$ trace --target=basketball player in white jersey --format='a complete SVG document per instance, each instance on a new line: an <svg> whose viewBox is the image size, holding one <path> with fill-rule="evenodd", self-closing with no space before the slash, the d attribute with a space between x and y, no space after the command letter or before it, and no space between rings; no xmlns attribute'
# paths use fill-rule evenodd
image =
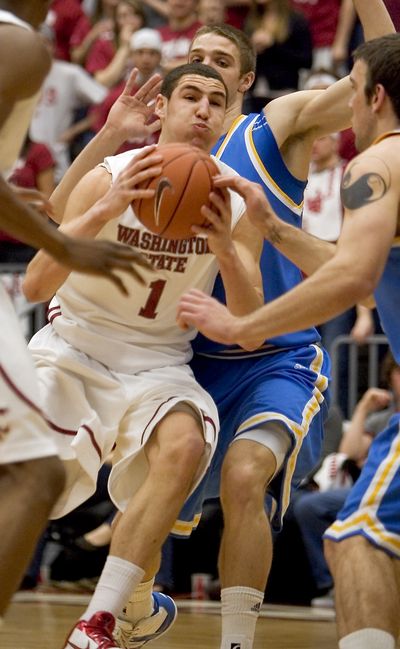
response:
<svg viewBox="0 0 400 649"><path fill-rule="evenodd" d="M20 581L37 539L47 520L51 508L63 485L63 472L61 464L56 457L56 450L38 406L39 398L32 365L17 319L7 295L0 285L0 491L1 495L0 506L0 622L12 594ZM0 2L0 228L32 246L45 248L60 261L74 269L108 277L118 288L125 289L121 279L112 268L124 269L136 275L132 263L141 260L133 250L107 242L96 242L72 239L48 225L45 219L18 199L3 178L18 156L42 82L49 68L50 60L39 36L34 30L45 17L49 2L42 0Z"/></svg>
<svg viewBox="0 0 400 649"><path fill-rule="evenodd" d="M115 528L109 556L91 603L69 636L65 647L110 649L117 646L112 638L114 623L133 589L143 580L137 595L137 620L149 616L146 629L135 640L138 647L169 627L177 614L172 599L157 593L149 599L162 543L173 526L181 506L206 471L215 447L218 428L218 411L208 394L196 383L187 365L191 355L190 342L196 331L181 331L175 321L177 300L188 286L197 286L210 293L219 267L230 305L235 313L248 313L263 302L258 261L262 240L243 215L243 202L236 194L212 195L213 211L205 210L211 227L197 232L191 240L169 241L153 234L142 225L132 211L131 202L145 171L159 173L161 158L156 148L129 152L108 158L84 178L70 197L61 228L69 233L93 238L99 234L109 239L123 241L144 253L154 266L154 273L145 276L148 286L135 287L128 301L109 291L106 283L96 278L83 279L70 273L41 250L30 264L25 281L27 298L46 300L56 291L50 306L50 324L35 335L30 344L42 388L43 406L58 443L67 473L67 485L53 513L62 516L95 491L97 471L113 448L113 467L108 485L112 499L123 514ZM162 123L160 143L186 142L208 152L223 128L227 92L219 73L201 64L189 64L175 69L165 78L154 108ZM94 209L81 219L75 214L87 210L100 198L109 202L108 216L98 215ZM111 197L110 183L126 187L124 200ZM230 171L223 162L218 164L222 172Z"/></svg>

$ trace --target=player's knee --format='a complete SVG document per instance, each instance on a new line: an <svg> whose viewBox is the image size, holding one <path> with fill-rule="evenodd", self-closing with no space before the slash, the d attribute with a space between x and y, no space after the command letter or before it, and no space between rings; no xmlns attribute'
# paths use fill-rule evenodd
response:
<svg viewBox="0 0 400 649"><path fill-rule="evenodd" d="M243 461L240 465L229 462L223 465L221 480L221 499L223 507L226 508L232 504L235 508L242 507L246 507L250 505L258 505L263 507L265 488L265 475L262 469L257 462L250 459Z"/></svg>

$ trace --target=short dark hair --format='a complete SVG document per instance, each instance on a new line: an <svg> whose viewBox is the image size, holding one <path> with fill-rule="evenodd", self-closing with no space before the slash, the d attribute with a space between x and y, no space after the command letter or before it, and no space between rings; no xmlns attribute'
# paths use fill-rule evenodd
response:
<svg viewBox="0 0 400 649"><path fill-rule="evenodd" d="M353 54L354 61L361 60L365 62L367 66L367 72L365 90L366 97L370 100L377 84L381 84L384 88L392 103L395 114L400 120L400 33L386 35L364 43L357 47Z"/></svg>
<svg viewBox="0 0 400 649"><path fill-rule="evenodd" d="M236 47L239 53L240 67L240 75L255 71L256 63L256 54L252 44L249 38L245 33L230 25L224 24L217 24L215 25L204 25L198 29L192 41L191 48L195 39L205 34L210 33L223 37L231 41Z"/></svg>
<svg viewBox="0 0 400 649"><path fill-rule="evenodd" d="M220 73L210 66L200 63L189 63L178 66L167 73L162 82L160 93L168 99L170 98L179 81L182 77L190 74L214 79L220 81L224 88L226 93L226 98L228 95L228 91L224 81Z"/></svg>

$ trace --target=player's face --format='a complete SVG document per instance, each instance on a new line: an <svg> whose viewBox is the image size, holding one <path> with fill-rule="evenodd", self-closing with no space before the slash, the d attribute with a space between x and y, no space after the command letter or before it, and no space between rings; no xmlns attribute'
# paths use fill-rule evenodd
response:
<svg viewBox="0 0 400 649"><path fill-rule="evenodd" d="M193 41L191 49L189 53L189 62L199 62L210 66L217 70L221 75L228 89L228 105L234 101L241 83L242 78L240 72L239 52L235 44L228 39L219 35L211 33L206 33L198 37Z"/></svg>
<svg viewBox="0 0 400 649"><path fill-rule="evenodd" d="M215 79L203 77L192 74L187 74L180 79L169 100L160 96L157 103L156 112L162 120L162 128L160 143L168 143L177 142L190 144L208 152L217 141L223 130L226 106L226 92L222 83Z"/></svg>
<svg viewBox="0 0 400 649"><path fill-rule="evenodd" d="M361 60L357 60L354 65L350 75L350 79L353 91L349 105L352 111L352 126L355 136L355 143L358 151L363 151L372 143L375 137L375 125L374 114L365 94L365 89L367 70L367 66L365 62Z"/></svg>

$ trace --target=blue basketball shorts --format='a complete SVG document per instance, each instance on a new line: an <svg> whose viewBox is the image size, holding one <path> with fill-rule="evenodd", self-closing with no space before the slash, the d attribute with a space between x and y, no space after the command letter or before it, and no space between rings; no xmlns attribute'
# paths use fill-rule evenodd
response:
<svg viewBox="0 0 400 649"><path fill-rule="evenodd" d="M367 539L370 543L394 557L400 559L400 413L396 413L391 418L386 428L374 440L370 448L367 460L357 481L351 490L347 499L336 520L325 533L325 537L334 541L340 541L353 536L360 535Z"/></svg>
<svg viewBox="0 0 400 649"><path fill-rule="evenodd" d="M217 448L209 470L198 487L185 504L179 518L188 535L198 522L204 500L219 496L221 466L228 448L245 431L265 427L269 421L281 422L290 435L291 445L285 459L283 468L271 482L268 489L269 500L273 503L271 521L274 528L279 529L290 500L291 486L297 486L319 461L323 438L323 422L326 417L329 404L330 361L326 351L318 345L313 344L308 346L278 351L261 357L233 359L211 358L197 355L191 364L197 380L212 396L218 408L221 426Z"/></svg>

